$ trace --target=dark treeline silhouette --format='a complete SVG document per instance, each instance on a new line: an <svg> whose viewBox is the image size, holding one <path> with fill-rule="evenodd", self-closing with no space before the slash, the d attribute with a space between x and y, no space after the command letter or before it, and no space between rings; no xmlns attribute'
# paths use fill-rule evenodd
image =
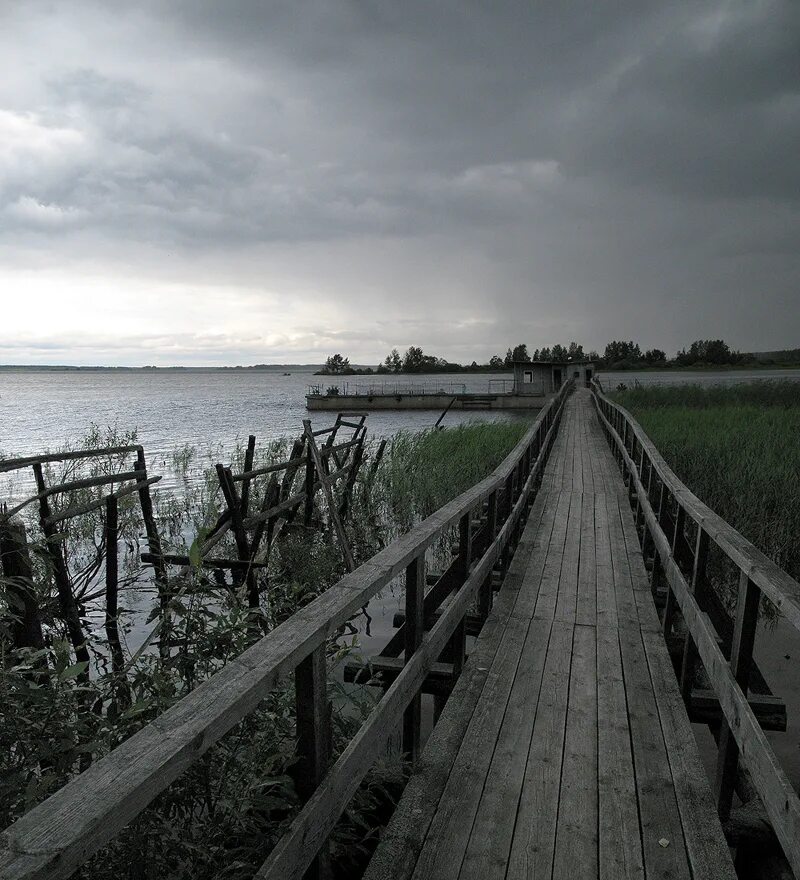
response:
<svg viewBox="0 0 800 880"><path fill-rule="evenodd" d="M594 362L597 367L609 370L621 370L651 368L658 369L677 367L734 366L779 363L800 363L800 349L760 354L744 353L732 349L723 339L695 340L688 348L681 349L673 358L669 358L664 350L656 348L644 350L634 341L616 340L609 342L602 354L593 350L585 352L582 345L572 341L567 346L559 343L529 351L527 344L521 343L508 348L504 356L497 354L484 363L462 364L424 353L422 347L410 346L403 355L395 347L376 368L352 368L349 359L338 353L329 357L320 373L326 375L443 373L472 372L497 372L510 370L515 361L576 361L585 359Z"/></svg>

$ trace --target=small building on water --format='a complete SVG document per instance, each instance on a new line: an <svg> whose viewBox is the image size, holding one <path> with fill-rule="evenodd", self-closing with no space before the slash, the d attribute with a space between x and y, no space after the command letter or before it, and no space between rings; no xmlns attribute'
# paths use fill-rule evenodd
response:
<svg viewBox="0 0 800 880"><path fill-rule="evenodd" d="M558 391L564 382L574 378L576 386L587 386L594 374L594 364L587 360L575 361L517 361L513 363L514 377L514 394L542 398L546 398Z"/></svg>
<svg viewBox="0 0 800 880"><path fill-rule="evenodd" d="M455 409L504 409L537 410L545 406L566 381L574 379L577 386L587 385L594 374L594 364L588 360L575 361L553 361L515 362L513 366L513 388L507 389L512 383L504 380L490 380L486 391L466 391L466 387L444 387L438 383L428 386L417 383L404 385L388 382L377 385L352 385L348 382L339 383L324 390L321 385L310 386L305 399L308 410L351 411L424 409L434 410Z"/></svg>

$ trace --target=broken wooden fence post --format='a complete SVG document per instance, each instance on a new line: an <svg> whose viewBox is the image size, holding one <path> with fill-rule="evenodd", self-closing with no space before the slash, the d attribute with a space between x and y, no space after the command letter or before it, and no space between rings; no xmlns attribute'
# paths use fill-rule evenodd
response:
<svg viewBox="0 0 800 880"><path fill-rule="evenodd" d="M423 604L426 580L425 569L425 554L423 552L406 567L405 598L405 664L409 662L412 656L422 643L424 632L424 621ZM418 691L403 714L402 751L412 763L416 763L420 749L421 703L421 693Z"/></svg>
<svg viewBox="0 0 800 880"><path fill-rule="evenodd" d="M5 589L9 597L7 604L12 608L11 628L13 647L20 648L26 647L38 650L45 648L38 606L35 595L32 569L25 527L21 522L6 521L0 525L0 570L5 582Z"/></svg>
<svg viewBox="0 0 800 880"><path fill-rule="evenodd" d="M332 742L331 710L327 689L327 666L326 643L324 642L298 664L295 671L296 724L298 761L296 779L296 786L301 802L305 803L312 797L327 771L330 762ZM326 880L330 875L330 861L327 843L321 849L305 876L309 880Z"/></svg>

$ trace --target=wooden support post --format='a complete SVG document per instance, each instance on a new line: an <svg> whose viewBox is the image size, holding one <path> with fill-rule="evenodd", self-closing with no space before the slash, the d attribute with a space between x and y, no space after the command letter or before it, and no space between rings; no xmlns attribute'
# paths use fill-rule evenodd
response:
<svg viewBox="0 0 800 880"><path fill-rule="evenodd" d="M304 436L306 451L305 494L304 523L307 527L311 526L313 518L315 489L316 478L315 473L315 461L311 454L311 437L306 433Z"/></svg>
<svg viewBox="0 0 800 880"><path fill-rule="evenodd" d="M490 546L496 537L498 522L498 494L496 490L489 496L487 510L486 535L486 547ZM478 597L478 611L481 621L485 621L491 611L493 600L492 573L490 572L480 589Z"/></svg>
<svg viewBox="0 0 800 880"><path fill-rule="evenodd" d="M304 420L304 424L309 454L309 459L313 460L314 465L318 473L326 500L332 525L338 539L348 572L355 570L355 563L346 533L341 521L330 484L322 462L321 457L314 438L310 420Z"/></svg>
<svg viewBox="0 0 800 880"><path fill-rule="evenodd" d="M298 765L295 781L298 794L302 803L307 802L313 795L326 773L329 765L331 752L331 713L327 690L327 668L326 645L324 642L297 666L295 674L295 688ZM306 873L306 880L326 880L330 875L330 861L327 843L325 844Z"/></svg>
<svg viewBox="0 0 800 880"><path fill-rule="evenodd" d="M405 663L408 663L415 652L421 646L424 634L424 622L423 605L425 589L425 556L423 552L406 567L405 621L404 625L405 641ZM403 754L414 765L418 759L420 750L421 707L421 693L417 692L412 699L403 716L402 745Z"/></svg>
<svg viewBox="0 0 800 880"><path fill-rule="evenodd" d="M0 526L0 571L5 579L11 607L12 617L10 628L14 647L21 648L25 647L41 650L44 646L44 642L38 606L35 595L32 568L24 525L20 522L7 521Z"/></svg>
<svg viewBox="0 0 800 880"><path fill-rule="evenodd" d="M256 437L253 435L249 435L247 448L245 453L244 466L243 470L246 473L253 469L255 453ZM248 514L250 491L250 478L246 477L242 480L241 503L242 517L246 518Z"/></svg>
<svg viewBox="0 0 800 880"><path fill-rule="evenodd" d="M77 661L86 664L85 670L77 677L80 682L85 683L89 681L89 668L91 664L91 658L88 650L72 588L68 569L61 550L60 537L56 529L50 522L52 512L49 503L41 464L36 462L33 466L39 497L41 527L45 536L48 556L52 564L54 581L56 585L61 613L66 624L68 633Z"/></svg>
<svg viewBox="0 0 800 880"><path fill-rule="evenodd" d="M732 673L744 695L747 696L752 660L752 655L756 632L761 591L749 578L744 571L740 575L736 617L730 662ZM723 721L720 730L716 783L717 809L722 822L729 818L738 764L739 750L733 734L727 721Z"/></svg>
<svg viewBox="0 0 800 880"><path fill-rule="evenodd" d="M705 610L705 603L703 593L706 588L705 577L710 543L708 533L699 525L694 557L692 575L690 586L693 594L701 610ZM687 633L685 639L680 681L681 690L685 703L689 705L698 655L695 643L691 635Z"/></svg>
<svg viewBox="0 0 800 880"><path fill-rule="evenodd" d="M462 516L459 522L459 553L458 557L459 571L459 590L468 577L471 565L473 552L472 535L472 513L468 512ZM465 619L462 618L455 630L451 642L450 660L453 664L454 679L461 674L466 657L466 636Z"/></svg>
<svg viewBox="0 0 800 880"><path fill-rule="evenodd" d="M675 613L677 609L677 603L671 584L667 583L667 594L663 620L663 631L666 638L671 634ZM676 498L675 500L677 509L676 512L672 542L672 554L674 558L678 541L683 539L683 532L685 521L685 511Z"/></svg>
<svg viewBox="0 0 800 880"><path fill-rule="evenodd" d="M112 495L105 498L106 515L104 532L106 548L105 575L106 590L105 615L105 629L108 642L114 680L114 691L119 711L124 711L130 704L130 695L125 674L125 659L119 636L118 617L118 543L119 539L118 518L118 499Z"/></svg>
<svg viewBox="0 0 800 880"><path fill-rule="evenodd" d="M138 492L149 552L155 557L153 562L155 577L155 582L158 590L160 603L162 610L169 604L170 596L167 568L162 558L162 549L149 488L146 481L147 477L146 461L143 448L138 448L137 453L137 459L133 469L141 474L140 480L141 484Z"/></svg>
<svg viewBox="0 0 800 880"><path fill-rule="evenodd" d="M231 518L231 527L233 532L239 559L243 562L251 562L250 548L243 522L241 502L232 475L231 470L218 463L216 469L219 481ZM248 606L254 615L260 610L260 603L257 584L254 570L249 565L245 572L245 581L247 589Z"/></svg>

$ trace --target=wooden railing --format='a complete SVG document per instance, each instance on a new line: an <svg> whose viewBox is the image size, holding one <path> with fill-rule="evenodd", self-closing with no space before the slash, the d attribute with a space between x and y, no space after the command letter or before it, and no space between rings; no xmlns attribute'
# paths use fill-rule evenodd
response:
<svg viewBox="0 0 800 880"><path fill-rule="evenodd" d="M665 582L667 591L663 617L664 635L669 636L679 612L688 632L684 645L680 682L685 699L689 696L696 663L701 661L724 714L719 732L715 795L721 820L729 817L740 757L764 806L772 828L796 876L800 876L800 799L781 767L749 703L748 692L754 670L753 653L761 596L766 596L789 623L800 630L800 585L702 502L676 477L641 427L625 409L607 398L594 382L591 389L597 412L631 495L646 562L652 554L652 584L654 592ZM710 552L715 546L737 574L737 597L735 618L730 639L720 639L709 615L719 601L706 573Z"/></svg>
<svg viewBox="0 0 800 880"><path fill-rule="evenodd" d="M463 663L465 617L476 601L486 615L491 602L492 570L513 549L551 447L571 384L566 384L541 412L525 436L493 473L443 507L322 594L121 745L0 834L0 879L65 878L108 842L217 741L248 715L285 676L295 673L297 746L301 761L298 789L304 805L256 876L276 880L302 878L311 865L324 874L326 840L341 814L386 744L387 737L402 725L403 749L413 758L419 746L421 685L446 647L456 646L461 653L452 660L457 672ZM336 631L386 585L404 572L406 585L405 665L332 767L329 760L330 726L326 674L326 644ZM427 550L459 525L461 573L440 616L426 633L423 626ZM472 520L478 513L486 517L485 541L472 542Z"/></svg>

